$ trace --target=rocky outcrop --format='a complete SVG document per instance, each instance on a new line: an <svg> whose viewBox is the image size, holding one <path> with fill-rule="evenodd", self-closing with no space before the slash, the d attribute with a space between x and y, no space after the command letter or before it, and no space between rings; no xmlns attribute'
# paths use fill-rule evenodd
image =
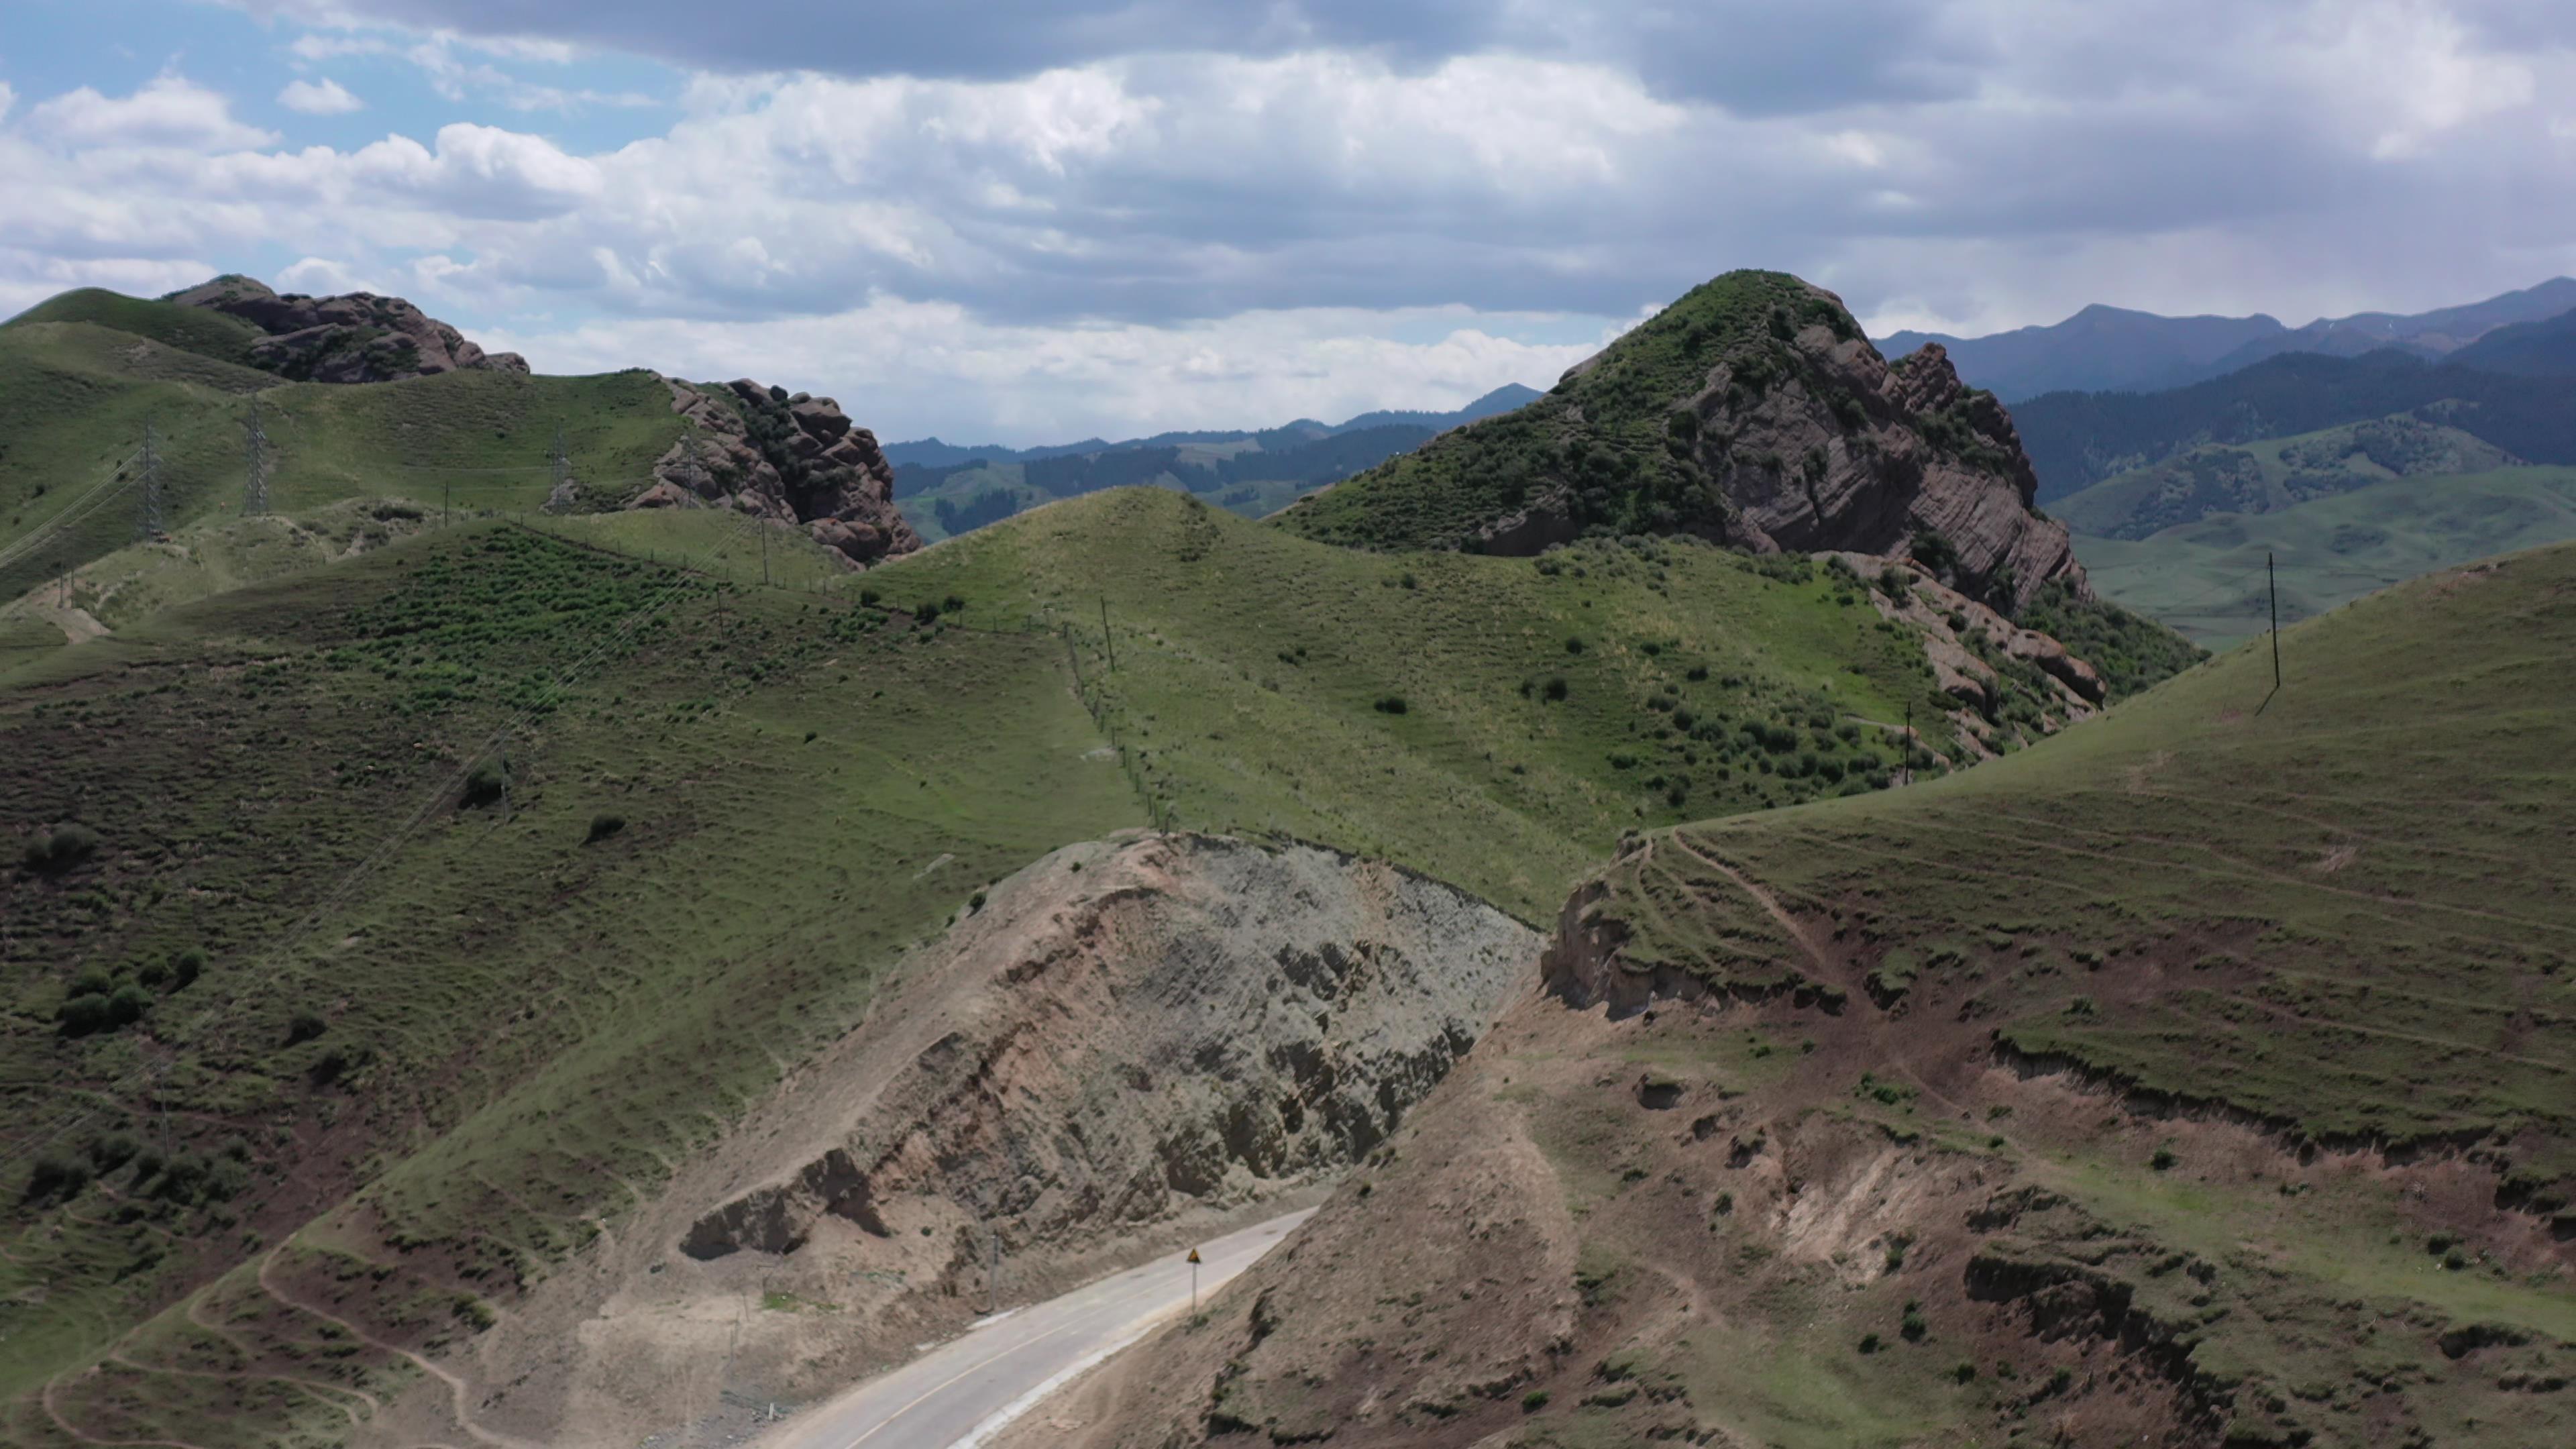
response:
<svg viewBox="0 0 2576 1449"><path fill-rule="evenodd" d="M528 373L528 364L516 353L487 353L448 324L428 317L409 301L362 292L328 297L276 293L257 279L228 274L164 299L173 303L210 309L249 321L268 335L251 343L250 356L255 366L293 380L338 383L386 382L465 369Z"/></svg>
<svg viewBox="0 0 2576 1449"><path fill-rule="evenodd" d="M765 386L746 378L720 385L693 385L666 378L672 406L693 428L654 464L655 482L627 505L634 508L721 506L801 525L817 541L857 566L920 549L922 541L892 503L894 473L871 430L854 426L834 400Z"/></svg>
<svg viewBox="0 0 2576 1449"><path fill-rule="evenodd" d="M1685 402L1694 460L1716 486L1726 505L1716 529L1727 541L1765 551L1843 551L1899 556L1929 539L1951 560L1959 592L2014 612L2050 579L2065 579L2091 597L2064 525L2036 510L2036 478L2008 415L1992 394L1965 387L1937 343L1889 365L1861 334L1812 320L1785 339L1767 336L1734 349L1708 373L1704 388ZM1842 316L1839 298L1810 287L1813 298Z"/></svg>
<svg viewBox="0 0 2576 1449"><path fill-rule="evenodd" d="M837 1129L810 1154L728 1194L689 1226L680 1247L702 1261L741 1252L793 1253L831 1219L874 1238L886 1234L879 1205L929 1195L950 1201L1018 1246L1154 1222L1187 1205L1233 1205L1327 1176L1374 1149L1480 1034L1538 956L1538 937L1497 910L1438 883L1322 849L1176 835L1062 852L1008 884L922 967L955 994L912 1024L909 1043L875 1042L878 1059L902 1064L830 1110Z"/></svg>
<svg viewBox="0 0 2576 1449"><path fill-rule="evenodd" d="M2060 580L2081 600L2091 596L2064 527L2035 509L2036 478L2009 417L1991 394L1965 387L1937 346L1890 365L1833 295L1784 273L1745 271L1714 278L1566 372L1549 394L1515 411L1469 424L1284 510L1280 524L1327 542L1373 549L1453 548L1522 556L1580 536L1690 533L1754 552L1937 553L1959 591L2015 614L2049 582Z"/></svg>

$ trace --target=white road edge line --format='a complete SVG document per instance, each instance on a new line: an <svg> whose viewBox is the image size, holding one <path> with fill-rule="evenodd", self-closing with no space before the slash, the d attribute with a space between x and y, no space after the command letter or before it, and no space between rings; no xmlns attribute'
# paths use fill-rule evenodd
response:
<svg viewBox="0 0 2576 1449"><path fill-rule="evenodd" d="M991 1438L1073 1380L1132 1345L1182 1309L1176 1305L1137 1323L1128 1333L1061 1370L975 1425L965 1436L952 1442L948 1449L981 1449Z"/></svg>

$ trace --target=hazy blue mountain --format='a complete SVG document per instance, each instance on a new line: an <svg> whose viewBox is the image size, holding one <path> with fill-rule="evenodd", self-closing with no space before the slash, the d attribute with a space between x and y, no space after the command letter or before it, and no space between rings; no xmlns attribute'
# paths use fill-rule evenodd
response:
<svg viewBox="0 0 2576 1449"><path fill-rule="evenodd" d="M1901 331L1880 340L1880 350L1893 359L1934 341L1944 346L1963 379L2014 402L2057 391L2158 391L2223 376L2271 357L2298 352L2350 357L2393 348L2428 360L2448 355L2499 328L2555 317L2576 308L2576 280L2562 277L2483 301L2411 315L2370 312L2290 328L2267 315L2174 317L2097 305L2088 307L2062 322L1974 338Z"/></svg>
<svg viewBox="0 0 2576 1449"><path fill-rule="evenodd" d="M2576 310L2549 319L2500 327L2451 355L2454 365L2492 372L2529 376L2576 377Z"/></svg>
<svg viewBox="0 0 2576 1449"><path fill-rule="evenodd" d="M1540 391L1515 383L1501 386L1454 411L1381 410L1364 413L1337 425L1303 418L1269 429L1173 431L1114 443L1094 437L1071 443L1015 449L998 445L956 445L934 437L885 445L883 450L890 463L933 469L953 468L977 459L998 463L1027 462L1098 453L1234 443L1264 438L1270 451L1277 451L1277 439L1315 441L1344 433L1396 425L1439 431L1523 406L1543 395Z"/></svg>
<svg viewBox="0 0 2576 1449"><path fill-rule="evenodd" d="M2011 415L2039 479L2038 499L2044 505L2106 480L2211 444L2238 445L2404 415L2464 432L2532 464L2576 464L2576 377L2517 375L2468 367L2450 358L2436 364L2398 349L2381 349L2352 359L2301 352L2276 356L2222 377L2158 392L2056 392L2014 404Z"/></svg>

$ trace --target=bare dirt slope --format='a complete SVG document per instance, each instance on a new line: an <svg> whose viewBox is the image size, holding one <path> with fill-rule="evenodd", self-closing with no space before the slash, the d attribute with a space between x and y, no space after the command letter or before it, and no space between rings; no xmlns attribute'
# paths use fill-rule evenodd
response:
<svg viewBox="0 0 2576 1449"><path fill-rule="evenodd" d="M367 1430L369 1443L454 1435L453 1402L465 1402L481 1433L549 1445L634 1444L647 1433L745 1426L754 1407L819 1398L957 1328L985 1306L997 1234L1003 1303L1036 1299L1212 1226L1291 1206L1378 1145L1532 977L1538 934L1450 887L1326 850L1160 835L1067 847L1004 882L946 937L923 950L869 1020L679 1173L670 1189L475 1341L465 1394L426 1384Z"/></svg>

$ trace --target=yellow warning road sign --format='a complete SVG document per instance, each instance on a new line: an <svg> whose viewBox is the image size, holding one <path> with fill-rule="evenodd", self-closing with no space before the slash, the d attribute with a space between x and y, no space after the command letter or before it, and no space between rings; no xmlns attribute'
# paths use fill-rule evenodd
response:
<svg viewBox="0 0 2576 1449"><path fill-rule="evenodd" d="M1199 1264L1202 1260L1197 1250L1193 1248L1188 1253L1186 1261L1193 1265Z"/></svg>

